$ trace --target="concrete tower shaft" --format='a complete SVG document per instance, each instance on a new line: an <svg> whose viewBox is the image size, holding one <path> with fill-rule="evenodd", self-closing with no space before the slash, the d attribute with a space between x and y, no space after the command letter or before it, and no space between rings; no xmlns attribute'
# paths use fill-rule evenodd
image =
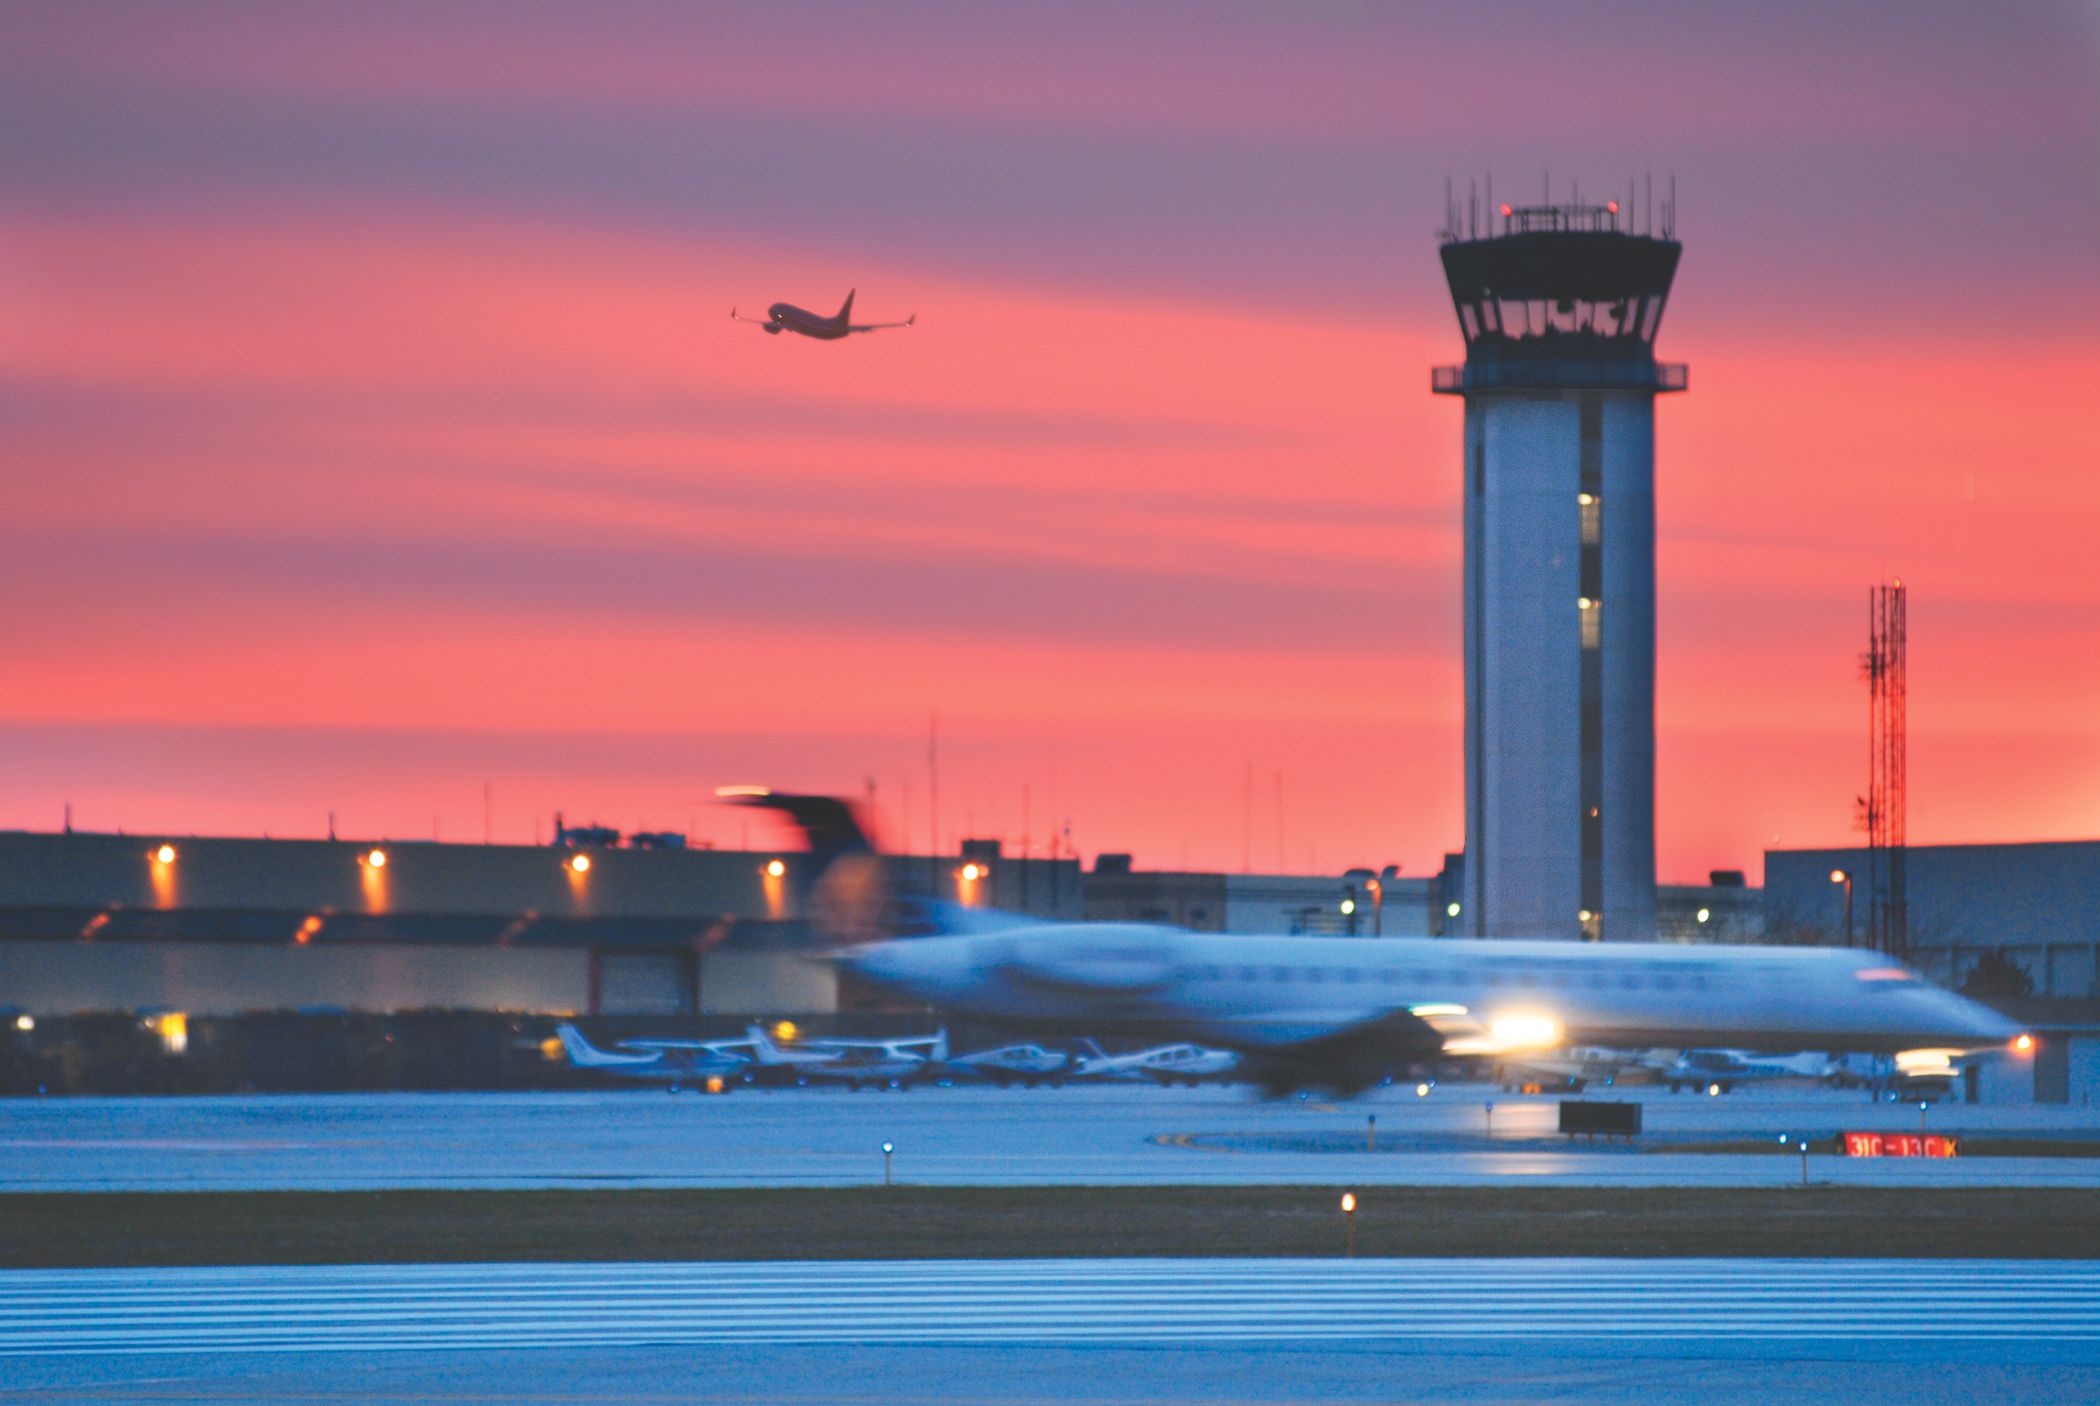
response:
<svg viewBox="0 0 2100 1406"><path fill-rule="evenodd" d="M1464 491L1467 834L1459 930L1474 935L1649 939L1655 935L1654 797L1655 541L1653 401L1656 394L1685 388L1685 368L1655 362L1653 344L1680 251L1677 242L1621 231L1616 205L1505 208L1486 238L1448 239L1441 253L1468 350L1465 365L1435 370L1432 388L1465 397Z"/></svg>

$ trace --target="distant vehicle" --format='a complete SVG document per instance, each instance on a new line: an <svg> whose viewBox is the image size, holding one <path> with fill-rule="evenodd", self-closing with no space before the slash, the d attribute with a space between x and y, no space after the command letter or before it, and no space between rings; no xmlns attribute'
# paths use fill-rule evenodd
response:
<svg viewBox="0 0 2100 1406"><path fill-rule="evenodd" d="M733 320L761 326L766 333L774 335L787 331L818 340L840 340L852 334L866 333L878 330L909 328L915 325L915 314L900 322L872 324L851 324L850 317L856 290L851 290L837 315L826 317L783 302L771 304L764 319L742 318L734 307L730 315Z"/></svg>
<svg viewBox="0 0 2100 1406"><path fill-rule="evenodd" d="M1090 1082L1149 1079L1162 1084L1193 1084L1234 1071L1241 1061L1236 1053L1185 1043L1153 1047L1119 1055L1108 1055L1094 1039L1085 1038L1075 1041L1071 1048L1071 1078Z"/></svg>
<svg viewBox="0 0 2100 1406"><path fill-rule="evenodd" d="M608 1051L593 1046L573 1024L562 1023L556 1031L572 1067L599 1070L622 1077L664 1081L675 1095L684 1085L706 1086L711 1080L721 1080L723 1089L743 1078L753 1065L749 1040L702 1041L673 1039L637 1039L621 1041L616 1049Z"/></svg>
<svg viewBox="0 0 2100 1406"><path fill-rule="evenodd" d="M948 1052L945 1029L931 1036L884 1040L835 1038L799 1039L782 1045L755 1023L746 1030L752 1050L753 1078L780 1081L841 1083L853 1091L868 1087L905 1089L943 1062Z"/></svg>
<svg viewBox="0 0 2100 1406"><path fill-rule="evenodd" d="M1739 1049L1686 1049L1664 1072L1662 1080L1674 1094L1687 1087L1713 1094L1725 1094L1744 1084L1789 1081L1799 1083L1809 1082L1835 1087L1842 1086L1847 1077L1842 1067L1825 1054L1806 1054L1760 1056Z"/></svg>
<svg viewBox="0 0 2100 1406"><path fill-rule="evenodd" d="M982 1078L1003 1088L1018 1083L1031 1088L1043 1083L1061 1084L1070 1064L1069 1055L1032 1043L1004 1046L950 1058L944 1062L949 1071L969 1077Z"/></svg>

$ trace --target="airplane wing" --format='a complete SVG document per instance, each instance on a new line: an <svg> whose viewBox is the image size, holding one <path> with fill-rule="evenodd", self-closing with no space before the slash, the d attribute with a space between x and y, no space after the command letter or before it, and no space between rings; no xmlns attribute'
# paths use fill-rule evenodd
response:
<svg viewBox="0 0 2100 1406"><path fill-rule="evenodd" d="M740 315L734 306L730 314L731 320L766 327L771 327L775 325L770 319L762 318L745 318Z"/></svg>
<svg viewBox="0 0 2100 1406"><path fill-rule="evenodd" d="M754 1044L748 1040L728 1040L706 1041L670 1038L640 1038L619 1041L619 1050L641 1053L692 1051L726 1055L747 1055Z"/></svg>
<svg viewBox="0 0 2100 1406"><path fill-rule="evenodd" d="M914 313L904 321L880 324L852 325L848 328L849 332L856 333L871 332L877 330L910 328L915 325L916 317Z"/></svg>
<svg viewBox="0 0 2100 1406"><path fill-rule="evenodd" d="M796 1042L800 1047L819 1050L909 1051L919 1046L931 1047L944 1037L937 1034L919 1037L903 1037L885 1040L879 1039L823 1037L806 1037Z"/></svg>

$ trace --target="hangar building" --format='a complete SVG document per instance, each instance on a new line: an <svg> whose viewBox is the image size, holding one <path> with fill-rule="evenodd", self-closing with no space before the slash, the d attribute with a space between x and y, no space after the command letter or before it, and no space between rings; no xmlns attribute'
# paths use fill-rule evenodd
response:
<svg viewBox="0 0 2100 1406"><path fill-rule="evenodd" d="M2037 1045L2030 1060L1998 1055L1978 1061L1970 1095L1987 1102L2086 1104L2100 1098L2100 840L2032 843L1912 846L1904 851L1910 961L1934 982L1986 999L2032 1031ZM1770 941L1845 944L1868 940L1869 852L1857 847L1766 852L1765 925Z"/></svg>
<svg viewBox="0 0 2100 1406"><path fill-rule="evenodd" d="M836 972L795 955L813 944L798 897L813 879L808 854L649 847L480 845L29 833L0 833L0 1006L31 1014L164 1008L199 1014L322 1007L383 1011L443 1008L596 1014L827 1012L839 1007ZM955 899L1061 917L1081 916L1077 861L1005 858L990 845L970 862L889 859L891 887L952 885Z"/></svg>

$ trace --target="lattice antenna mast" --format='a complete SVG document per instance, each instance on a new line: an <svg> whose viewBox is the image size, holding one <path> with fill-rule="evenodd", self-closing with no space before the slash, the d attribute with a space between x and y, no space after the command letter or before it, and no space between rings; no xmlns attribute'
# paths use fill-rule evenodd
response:
<svg viewBox="0 0 2100 1406"><path fill-rule="evenodd" d="M1900 580L1870 589L1869 648L1860 658L1869 693L1870 780L1868 794L1861 799L1858 826L1867 832L1867 926L1869 945L1902 961L1909 958L1906 880L1906 712L1907 592Z"/></svg>

